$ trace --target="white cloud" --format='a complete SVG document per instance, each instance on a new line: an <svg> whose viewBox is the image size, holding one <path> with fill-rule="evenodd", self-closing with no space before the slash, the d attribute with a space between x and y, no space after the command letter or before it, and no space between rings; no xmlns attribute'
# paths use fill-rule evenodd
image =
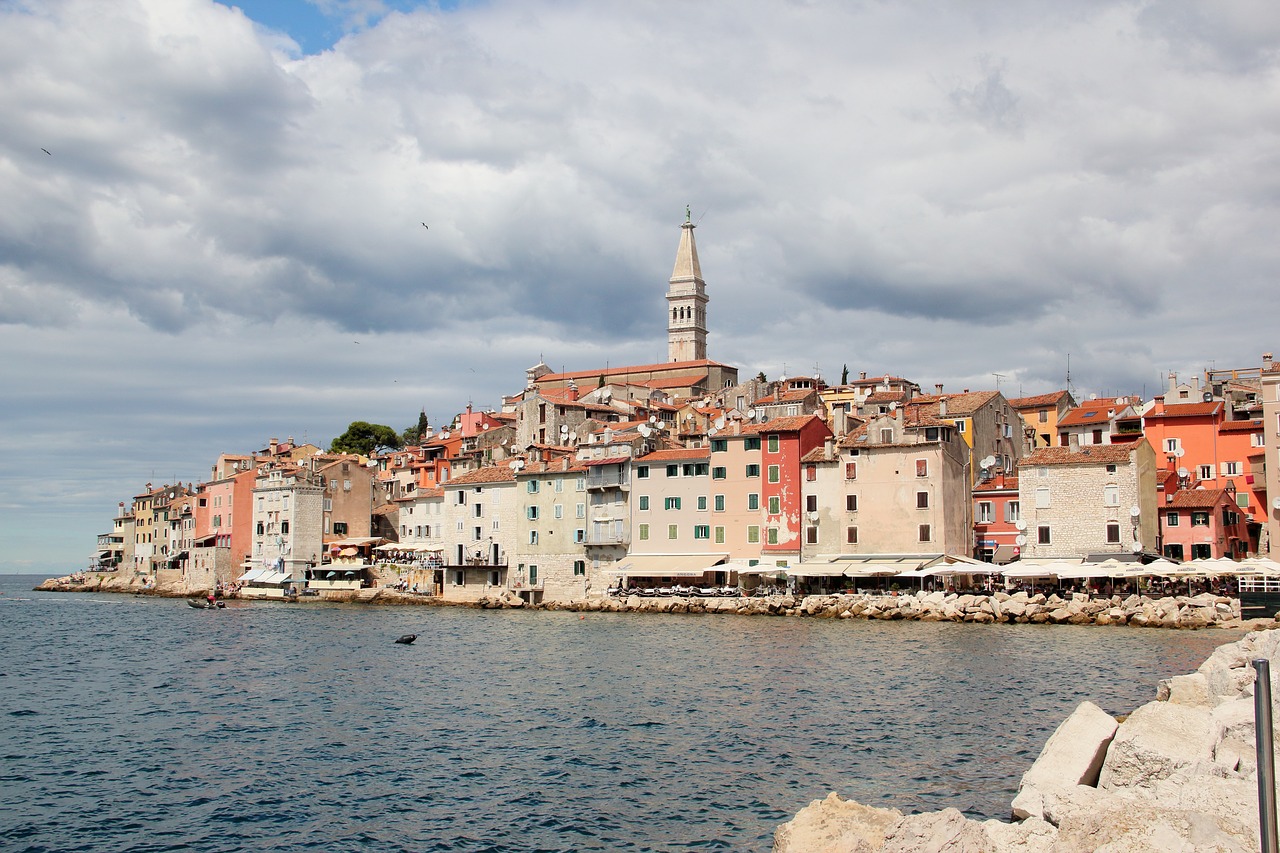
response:
<svg viewBox="0 0 1280 853"><path fill-rule="evenodd" d="M334 435L357 417L404 427L424 404L435 420L520 388L523 368L540 359L569 369L662 358L664 293L685 204L692 204L709 295L712 356L754 371L888 372L950 387L990 387L1001 372L1005 390L1034 393L1063 385L1068 352L1075 382L1097 391L1152 392L1163 371L1252 364L1274 344L1261 318L1275 313L1277 202L1277 15L1268 3L982 3L940 8L933 4L626 3L496 2L391 14L383 3L337 3L350 32L330 50L301 56L295 42L209 0L56 1L0 10L0 108L10 119L0 146L0 350L20 413L5 410L4 435L41 431L44 445L76 442L75 464L10 474L7 495L85 494L78 481L99 452L83 443L85 411L117 453L100 480L101 521L158 466L200 473L215 453L286 432ZM51 475L67 488L34 487Z"/></svg>

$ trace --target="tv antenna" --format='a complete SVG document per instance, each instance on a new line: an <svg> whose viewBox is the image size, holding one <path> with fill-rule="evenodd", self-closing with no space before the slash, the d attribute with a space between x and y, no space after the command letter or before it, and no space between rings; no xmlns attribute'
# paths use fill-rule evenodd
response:
<svg viewBox="0 0 1280 853"><path fill-rule="evenodd" d="M1002 379L1007 378L1005 374L993 372L992 374L996 381L996 389L998 393L1000 390L1000 383Z"/></svg>

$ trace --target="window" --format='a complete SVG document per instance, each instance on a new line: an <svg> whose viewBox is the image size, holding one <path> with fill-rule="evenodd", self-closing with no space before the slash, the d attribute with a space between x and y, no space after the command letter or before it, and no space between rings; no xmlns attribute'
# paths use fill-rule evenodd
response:
<svg viewBox="0 0 1280 853"><path fill-rule="evenodd" d="M483 504L478 502L473 505L473 513L474 517L483 517Z"/></svg>
<svg viewBox="0 0 1280 853"><path fill-rule="evenodd" d="M586 572L585 560L575 560L573 564L573 576L584 576Z"/></svg>
<svg viewBox="0 0 1280 853"><path fill-rule="evenodd" d="M681 507L681 497L668 497L664 499L664 509L669 510L679 510Z"/></svg>
<svg viewBox="0 0 1280 853"><path fill-rule="evenodd" d="M649 540L649 524L645 523L639 524L639 540Z"/></svg>
<svg viewBox="0 0 1280 853"><path fill-rule="evenodd" d="M1182 560L1184 556L1183 546L1180 544L1167 544L1164 549L1166 557L1172 560Z"/></svg>
<svg viewBox="0 0 1280 853"><path fill-rule="evenodd" d="M676 464L668 464L666 467L666 476L669 478L674 478L680 476L680 465Z"/></svg>
<svg viewBox="0 0 1280 853"><path fill-rule="evenodd" d="M727 479L727 468L723 466L719 466L712 468L712 479L719 480Z"/></svg>
<svg viewBox="0 0 1280 853"><path fill-rule="evenodd" d="M780 466L776 465L770 465L768 468L768 483L776 483L780 482Z"/></svg>
<svg viewBox="0 0 1280 853"><path fill-rule="evenodd" d="M769 453L778 453L780 447L779 436L776 434L771 434L767 436L767 449Z"/></svg>
<svg viewBox="0 0 1280 853"><path fill-rule="evenodd" d="M334 535L343 536L347 535L348 527L347 523L343 522L334 522L333 527L333 531Z"/></svg>
<svg viewBox="0 0 1280 853"><path fill-rule="evenodd" d="M967 422L968 421L962 420L954 422L958 432L962 434L966 432Z"/></svg>
<svg viewBox="0 0 1280 853"><path fill-rule="evenodd" d="M780 497L776 496L770 496L768 499L768 513L772 515L776 515L780 514Z"/></svg>
<svg viewBox="0 0 1280 853"><path fill-rule="evenodd" d="M761 446L760 438L757 436L745 439L744 444L744 449L748 451L759 451Z"/></svg>
<svg viewBox="0 0 1280 853"><path fill-rule="evenodd" d="M920 478L927 477L928 475L928 459L917 459L915 462L916 476Z"/></svg>
<svg viewBox="0 0 1280 853"><path fill-rule="evenodd" d="M528 493L537 493L539 490L539 481L532 479L527 482L526 487ZM459 494L462 495L461 491Z"/></svg>
<svg viewBox="0 0 1280 853"><path fill-rule="evenodd" d="M767 530L767 544L774 545L778 544L779 538L779 529L776 527L769 527Z"/></svg>
<svg viewBox="0 0 1280 853"><path fill-rule="evenodd" d="M760 497L758 493L749 493L747 497L747 506L748 510L759 510L760 506Z"/></svg>
<svg viewBox="0 0 1280 853"><path fill-rule="evenodd" d="M858 495L854 494L848 494L846 497L846 510L850 512L856 512L858 509Z"/></svg>
<svg viewBox="0 0 1280 853"><path fill-rule="evenodd" d="M646 495L641 495L638 499L639 510L644 511L649 510L650 497Z"/></svg>
<svg viewBox="0 0 1280 853"><path fill-rule="evenodd" d="M849 480L856 479L857 477L857 462L847 462L845 465L845 478Z"/></svg>
<svg viewBox="0 0 1280 853"><path fill-rule="evenodd" d="M526 508L526 516L528 520L537 520L539 517L539 508L536 506L530 506Z"/></svg>
<svg viewBox="0 0 1280 853"><path fill-rule="evenodd" d="M1240 463L1235 461L1221 463L1221 471L1224 476L1236 476L1240 474Z"/></svg>
<svg viewBox="0 0 1280 853"><path fill-rule="evenodd" d="M929 493L925 491L920 491L916 493L916 505L918 509L928 509L930 504L929 499Z"/></svg>
<svg viewBox="0 0 1280 853"><path fill-rule="evenodd" d="M636 469L636 475L637 479L645 479L649 478L649 465L638 465Z"/></svg>
<svg viewBox="0 0 1280 853"><path fill-rule="evenodd" d="M975 520L976 523L988 524L993 522L994 518L993 507L993 503L989 501L981 501L977 504Z"/></svg>
<svg viewBox="0 0 1280 853"><path fill-rule="evenodd" d="M290 522L286 520L281 522L281 534L288 534L290 531Z"/></svg>
<svg viewBox="0 0 1280 853"><path fill-rule="evenodd" d="M805 478L807 482L812 482L816 481L816 466L810 465L805 467Z"/></svg>
<svg viewBox="0 0 1280 853"><path fill-rule="evenodd" d="M672 524L668 526L668 540L674 540L678 538L678 525Z"/></svg>
<svg viewBox="0 0 1280 853"><path fill-rule="evenodd" d="M848 526L846 529L846 542L849 544L858 544L858 526Z"/></svg>
<svg viewBox="0 0 1280 853"><path fill-rule="evenodd" d="M1212 558L1211 547L1209 544L1193 544L1191 556L1193 560L1206 560Z"/></svg>
<svg viewBox="0 0 1280 853"><path fill-rule="evenodd" d="M1198 479L1203 480L1209 480L1213 479L1213 465L1198 465Z"/></svg>
<svg viewBox="0 0 1280 853"><path fill-rule="evenodd" d="M697 496L697 509L700 511L706 511L708 505L707 496Z"/></svg>
<svg viewBox="0 0 1280 853"><path fill-rule="evenodd" d="M1004 520L1011 523L1020 520L1020 501L1010 501L1005 504L1004 513Z"/></svg>
<svg viewBox="0 0 1280 853"><path fill-rule="evenodd" d="M747 464L745 470L745 476L751 478L760 476L760 468L759 464Z"/></svg>
<svg viewBox="0 0 1280 853"><path fill-rule="evenodd" d="M577 528L574 533L574 540L575 544L581 544L586 542L585 528Z"/></svg>
<svg viewBox="0 0 1280 853"><path fill-rule="evenodd" d="M1180 513L1177 511L1167 511L1166 518L1166 527L1176 527L1180 525Z"/></svg>
<svg viewBox="0 0 1280 853"><path fill-rule="evenodd" d="M807 526L805 534L806 544L818 544L818 528L815 526Z"/></svg>
<svg viewBox="0 0 1280 853"><path fill-rule="evenodd" d="M1119 523L1110 523L1106 525L1106 542L1109 544L1119 544L1120 542L1121 529Z"/></svg>
<svg viewBox="0 0 1280 853"><path fill-rule="evenodd" d="M1050 526L1046 525L1042 525L1037 528L1037 540L1038 544L1045 545L1051 544L1051 533Z"/></svg>
<svg viewBox="0 0 1280 853"><path fill-rule="evenodd" d="M1108 474L1117 474L1117 466L1114 464L1109 464L1105 466L1105 472Z"/></svg>
<svg viewBox="0 0 1280 853"><path fill-rule="evenodd" d="M563 516L563 506L560 504L555 504L553 507L553 517L556 519L561 519Z"/></svg>
<svg viewBox="0 0 1280 853"><path fill-rule="evenodd" d="M474 526L473 529L473 540L478 541L482 538L483 531L481 526Z"/></svg>
<svg viewBox="0 0 1280 853"><path fill-rule="evenodd" d="M893 441L893 432L892 428L880 428L880 443L885 444L891 444Z"/></svg>
<svg viewBox="0 0 1280 853"><path fill-rule="evenodd" d="M529 533L529 545L537 545L539 542L539 533L535 530L531 530Z"/></svg>
<svg viewBox="0 0 1280 853"><path fill-rule="evenodd" d="M465 574L464 570L458 570L453 573L453 584L457 586L463 586L465 582Z"/></svg>
<svg viewBox="0 0 1280 853"><path fill-rule="evenodd" d="M711 452L726 452L728 448L728 443L726 439L713 439L710 446Z"/></svg>
<svg viewBox="0 0 1280 853"><path fill-rule="evenodd" d="M1048 409L1040 409L1038 412L1038 423L1047 423L1048 419Z"/></svg>
<svg viewBox="0 0 1280 853"><path fill-rule="evenodd" d="M721 512L725 511L725 494L714 495L714 511Z"/></svg>
<svg viewBox="0 0 1280 853"><path fill-rule="evenodd" d="M760 530L759 526L753 525L749 525L747 528L747 542L750 544L758 544L760 540Z"/></svg>
<svg viewBox="0 0 1280 853"><path fill-rule="evenodd" d="M1206 511L1193 511L1191 514L1191 526L1209 526L1210 513Z"/></svg>
<svg viewBox="0 0 1280 853"><path fill-rule="evenodd" d="M717 544L725 544L725 528L722 526L718 526L714 528L714 542Z"/></svg>
<svg viewBox="0 0 1280 853"><path fill-rule="evenodd" d="M694 530L694 539L701 539L705 540L710 538L710 527L706 525L695 525Z"/></svg>
<svg viewBox="0 0 1280 853"><path fill-rule="evenodd" d="M497 570L491 570L488 574L488 582L490 586L498 586L500 583L500 572ZM536 570L536 567L531 567L535 570Z"/></svg>
<svg viewBox="0 0 1280 853"><path fill-rule="evenodd" d="M818 504L817 495L810 495L806 495L805 499L806 503L806 512L818 512Z"/></svg>
<svg viewBox="0 0 1280 853"><path fill-rule="evenodd" d="M575 518L585 518L585 504L579 502L576 506L576 511Z"/></svg>
<svg viewBox="0 0 1280 853"><path fill-rule="evenodd" d="M1166 438L1164 441L1164 451L1167 453L1175 453L1181 449L1181 443L1179 438Z"/></svg>
<svg viewBox="0 0 1280 853"><path fill-rule="evenodd" d="M1046 486L1036 488L1036 508L1049 508L1051 504L1050 499L1050 489Z"/></svg>
<svg viewBox="0 0 1280 853"><path fill-rule="evenodd" d="M927 524L920 524L918 530L918 541L923 542L927 542L931 541L931 525Z"/></svg>
<svg viewBox="0 0 1280 853"><path fill-rule="evenodd" d="M1104 506L1114 507L1119 506L1120 502L1119 488L1118 485L1110 484L1103 487L1103 500Z"/></svg>

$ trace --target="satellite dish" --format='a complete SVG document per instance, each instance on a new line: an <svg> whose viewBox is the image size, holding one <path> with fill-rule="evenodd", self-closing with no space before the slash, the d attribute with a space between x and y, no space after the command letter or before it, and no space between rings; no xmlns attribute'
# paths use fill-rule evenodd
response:
<svg viewBox="0 0 1280 853"><path fill-rule="evenodd" d="M651 415L649 418L649 423L653 424L657 423L657 419L656 415Z"/></svg>
<svg viewBox="0 0 1280 853"><path fill-rule="evenodd" d="M1027 539L1025 535L1020 534L1015 537L1015 543L1019 546L1026 546Z"/></svg>
<svg viewBox="0 0 1280 853"><path fill-rule="evenodd" d="M504 437L500 441L500 445L504 446L508 443L508 439Z"/></svg>
<svg viewBox="0 0 1280 853"><path fill-rule="evenodd" d="M715 429L723 429L725 425L725 418L722 416L715 421Z"/></svg>
<svg viewBox="0 0 1280 853"><path fill-rule="evenodd" d="M1021 531L1026 529L1026 522L1020 519L1014 522L1014 525L1017 530Z"/></svg>
<svg viewBox="0 0 1280 853"><path fill-rule="evenodd" d="M1273 507L1280 510L1280 497L1278 497L1273 500Z"/></svg>
<svg viewBox="0 0 1280 853"><path fill-rule="evenodd" d="M1141 543L1137 541L1134 541L1131 547L1132 552L1136 554L1141 553L1142 549Z"/></svg>
<svg viewBox="0 0 1280 853"><path fill-rule="evenodd" d="M1130 516L1136 519L1141 515L1141 511L1139 506L1135 504L1130 509Z"/></svg>
<svg viewBox="0 0 1280 853"><path fill-rule="evenodd" d="M711 427L708 431L708 436L713 436L718 433L718 429L715 427Z"/></svg>
<svg viewBox="0 0 1280 853"><path fill-rule="evenodd" d="M447 439L450 437L450 433L447 431L445 431L441 433L440 437L443 439Z"/></svg>
<svg viewBox="0 0 1280 853"><path fill-rule="evenodd" d="M637 429L640 434L644 437L648 437L652 434L652 429L646 424L640 424Z"/></svg>
<svg viewBox="0 0 1280 853"><path fill-rule="evenodd" d="M1124 397L1118 397L1115 401L1116 405L1123 406L1127 404L1127 399Z"/></svg>
<svg viewBox="0 0 1280 853"><path fill-rule="evenodd" d="M756 410L753 408L749 408L746 413L747 417L750 419L754 419L756 415Z"/></svg>
<svg viewBox="0 0 1280 853"><path fill-rule="evenodd" d="M891 401L888 405L888 411L893 412L897 410L898 404L896 401Z"/></svg>
<svg viewBox="0 0 1280 853"><path fill-rule="evenodd" d="M1174 456L1179 459L1185 455L1185 450L1180 447L1174 451Z"/></svg>
<svg viewBox="0 0 1280 853"><path fill-rule="evenodd" d="M569 426L566 424L562 424L560 428L560 433L564 434L569 432Z"/></svg>
<svg viewBox="0 0 1280 853"><path fill-rule="evenodd" d="M980 467L986 469L991 468L994 464L996 460L993 455L989 455L980 461Z"/></svg>
<svg viewBox="0 0 1280 853"><path fill-rule="evenodd" d="M1180 478L1185 478L1189 477L1189 470L1184 467L1180 467L1177 469L1177 473Z"/></svg>

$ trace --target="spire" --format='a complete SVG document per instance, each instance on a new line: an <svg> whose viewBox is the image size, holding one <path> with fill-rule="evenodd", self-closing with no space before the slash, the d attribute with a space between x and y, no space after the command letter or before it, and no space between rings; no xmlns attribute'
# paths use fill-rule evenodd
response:
<svg viewBox="0 0 1280 853"><path fill-rule="evenodd" d="M668 320L668 360L672 362L702 360L707 358L706 305L708 301L701 273L693 232L696 225L692 222L688 206L686 206L686 219L682 226L673 273L669 281L670 286L666 295Z"/></svg>
<svg viewBox="0 0 1280 853"><path fill-rule="evenodd" d="M681 227L681 234L674 267L670 281L674 283L678 281L685 281L694 279L701 280L701 272L693 232L696 225L690 221L687 207L686 220Z"/></svg>

